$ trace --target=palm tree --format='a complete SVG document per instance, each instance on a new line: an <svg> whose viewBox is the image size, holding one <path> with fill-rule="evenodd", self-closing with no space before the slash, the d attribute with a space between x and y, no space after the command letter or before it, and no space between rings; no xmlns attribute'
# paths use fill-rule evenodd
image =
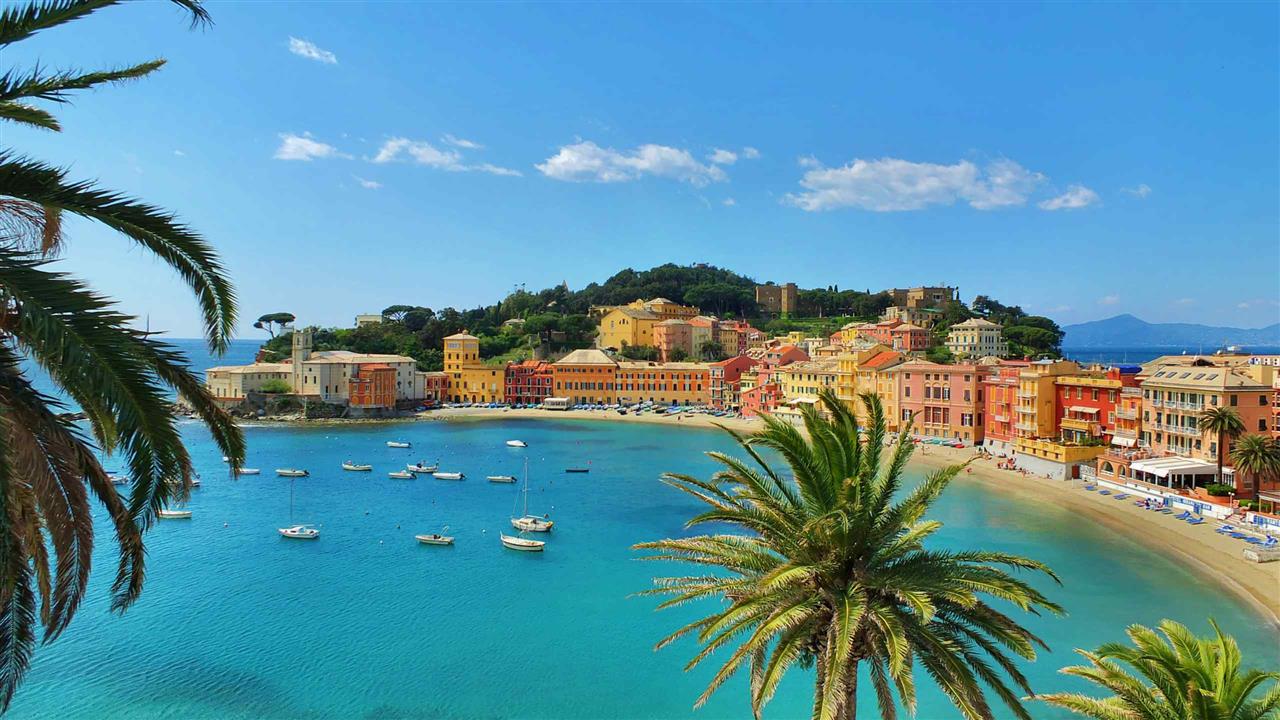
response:
<svg viewBox="0 0 1280 720"><path fill-rule="evenodd" d="M66 212L103 223L155 254L182 275L202 307L205 336L212 351L224 351L235 323L235 297L211 246L166 211L67 177L66 171L0 148L0 570L0 711L6 708L35 651L37 622L43 628L42 641L52 641L66 628L79 606L89 578L93 537L90 496L103 505L111 518L119 554L111 607L120 612L135 602L143 586L145 553L141 537L167 502L186 496L193 471L167 392L174 389L208 425L217 444L238 465L245 451L241 433L192 373L184 356L172 346L130 326L135 321L80 280L51 269L48 262L63 249L62 218ZM148 75L165 62L156 60L122 69L87 73L10 70L0 77L0 120L56 131L60 128L53 114L33 103L69 101L69 92ZM0 49L115 3L110 0L50 0L10 6L0 12ZM87 417L87 429L62 412L64 405L34 388L25 360L35 361ZM118 494L97 459L97 449L120 454L133 481L128 496ZM177 0L198 24L208 18L195 0Z"/></svg>
<svg viewBox="0 0 1280 720"><path fill-rule="evenodd" d="M707 566L707 573L655 579L655 587L643 594L667 596L660 609L710 597L726 603L704 618L682 627L657 644L659 648L693 633L703 646L685 668L689 670L728 645L734 648L697 702L699 706L744 665L750 666L750 699L757 718L787 670L798 664L817 663L812 717L822 720L854 719L860 670L866 669L883 718L896 719L895 696L910 713L916 709L914 665L920 663L967 719L988 718L993 715L983 684L1020 718L1029 718L1011 684L1027 695L1032 691L1010 655L1031 659L1043 642L1014 619L986 602L990 596L1012 603L1024 611L1060 613L1060 608L1010 570L1030 570L1057 579L1048 568L1032 560L995 551L949 551L924 548L924 540L942 525L923 516L963 466L931 472L915 489L903 489L906 464L912 453L909 425L890 453L885 450L886 418L875 394L861 394L869 422L860 440L855 414L829 390L820 397L827 416L811 406L802 412L807 437L790 424L765 415L763 429L749 437L731 433L748 460L709 452L722 467L709 481L678 474L664 474L663 481L710 506L687 524L729 524L746 532L739 534L713 534L643 543L635 547L655 551L646 558ZM777 451L787 463L786 473L770 464L759 448Z"/></svg>
<svg viewBox="0 0 1280 720"><path fill-rule="evenodd" d="M1274 480L1280 477L1280 446L1275 439L1259 434L1250 434L1239 439L1231 453L1231 457L1234 467L1245 476L1251 478L1259 487L1262 480Z"/></svg>
<svg viewBox="0 0 1280 720"><path fill-rule="evenodd" d="M1245 431L1245 427L1239 415L1234 409L1224 406L1210 408L1202 412L1199 419L1199 428L1203 431L1215 433L1217 438L1216 447L1217 475L1217 482L1221 484L1223 477L1223 470L1226 443L1229 439L1233 440Z"/></svg>
<svg viewBox="0 0 1280 720"><path fill-rule="evenodd" d="M1242 671L1239 645L1210 619L1215 636L1198 638L1186 627L1170 620L1162 620L1158 627L1164 638L1151 629L1140 625L1132 625L1126 631L1134 647L1114 643L1106 644L1094 652L1076 650L1091 664L1064 668L1063 673L1086 679L1112 693L1110 697L1100 699L1077 693L1043 694L1040 699L1094 720L1274 720L1280 716L1280 672ZM1264 690L1261 699L1250 699L1259 690ZM1136 671L1135 677L1124 665Z"/></svg>

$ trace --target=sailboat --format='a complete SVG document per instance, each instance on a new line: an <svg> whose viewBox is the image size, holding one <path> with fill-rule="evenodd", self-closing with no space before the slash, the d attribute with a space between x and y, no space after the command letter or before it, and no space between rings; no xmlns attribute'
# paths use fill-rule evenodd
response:
<svg viewBox="0 0 1280 720"><path fill-rule="evenodd" d="M517 536L510 536L502 533L500 536L503 546L512 550L528 552L542 552L546 546L544 541L533 540Z"/></svg>
<svg viewBox="0 0 1280 720"><path fill-rule="evenodd" d="M318 529L308 524L299 524L284 528L278 528L279 534L285 538L298 539L318 539L320 533ZM290 520L291 524L293 520L294 492L294 487L295 481L291 479L290 486Z"/></svg>
<svg viewBox="0 0 1280 720"><path fill-rule="evenodd" d="M526 458L525 467L525 482L521 494L523 498L523 515L519 517L512 517L511 522L512 526L518 530L530 532L549 532L555 523L544 517L533 516L528 513L528 499L529 487L528 462Z"/></svg>

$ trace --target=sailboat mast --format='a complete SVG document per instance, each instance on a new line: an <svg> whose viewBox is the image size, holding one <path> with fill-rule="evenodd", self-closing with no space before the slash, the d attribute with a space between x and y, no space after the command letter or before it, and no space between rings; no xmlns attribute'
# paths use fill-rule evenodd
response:
<svg viewBox="0 0 1280 720"><path fill-rule="evenodd" d="M290 522L292 523L293 519L294 501L294 483L296 482L296 478L290 477Z"/></svg>
<svg viewBox="0 0 1280 720"><path fill-rule="evenodd" d="M529 485L528 464L528 460L526 456L525 461L524 476L525 474L524 493L524 511L523 516L528 517L528 499Z"/></svg>

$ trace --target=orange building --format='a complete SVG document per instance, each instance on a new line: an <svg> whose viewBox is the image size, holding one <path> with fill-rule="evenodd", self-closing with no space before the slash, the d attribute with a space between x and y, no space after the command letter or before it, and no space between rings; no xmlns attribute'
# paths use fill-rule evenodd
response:
<svg viewBox="0 0 1280 720"><path fill-rule="evenodd" d="M349 379L349 407L364 409L393 409L396 404L396 370L389 365L380 363L365 363L359 365L355 375Z"/></svg>
<svg viewBox="0 0 1280 720"><path fill-rule="evenodd" d="M998 364L979 366L984 407L984 445L996 452L1010 452L1018 435L1015 425L1018 421L1018 398L1020 375L1031 364L1027 361L1016 361L1002 360Z"/></svg>
<svg viewBox="0 0 1280 720"><path fill-rule="evenodd" d="M560 360L552 364L553 396L559 398L566 398L573 404L608 404L616 401L616 392L615 387L618 364L604 352L597 349L580 349L570 353Z"/></svg>
<svg viewBox="0 0 1280 720"><path fill-rule="evenodd" d="M678 362L661 363L624 361L617 363L615 378L616 402L627 404L650 402L666 405L710 405L710 365L700 363Z"/></svg>
<svg viewBox="0 0 1280 720"><path fill-rule="evenodd" d="M521 362L507 364L505 375L505 401L512 404L541 404L546 398L551 396L554 381L551 362L535 360L526 360Z"/></svg>

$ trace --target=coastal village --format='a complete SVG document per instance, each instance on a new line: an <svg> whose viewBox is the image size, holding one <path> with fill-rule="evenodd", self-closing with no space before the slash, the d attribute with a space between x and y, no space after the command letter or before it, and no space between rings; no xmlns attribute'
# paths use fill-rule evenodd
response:
<svg viewBox="0 0 1280 720"><path fill-rule="evenodd" d="M443 338L443 371L425 372L408 356L313 350L310 329L293 332L291 356L281 361L209 368L205 379L212 394L227 407L261 411L268 399L280 395L339 410L343 417L376 417L448 406L666 413L695 409L725 417L751 418L767 413L800 426L806 405L820 408L819 394L829 389L864 418L863 393L878 396L893 432L910 428L918 442L973 449L1000 460L1001 467L1040 477L1084 481L1141 499L1185 501L1188 511L1221 519L1240 510L1276 512L1280 505L1280 486L1272 478L1256 478L1232 467L1230 448L1244 434L1280 437L1280 356L1225 352L1161 357L1141 365L1086 366L1063 358L1012 359L1000 325L978 317L949 327L944 342L956 362L945 364L926 360L941 305L959 299L956 287L918 287L886 291L894 301L877 322L851 323L825 338L795 332L772 338L743 320L723 320L661 297L590 310L597 327L595 347L573 350L561 357L494 364L481 358L478 338L463 331ZM756 300L764 314L787 315L797 307L795 284L757 286ZM1231 408L1243 424L1244 432L1223 438L1200 425L1203 412L1215 408ZM717 343L728 358L714 362L692 361L708 343ZM1270 529L1280 531L1280 519L1260 512L1249 516ZM653 348L654 360L627 359L626 349ZM356 323L384 322L380 315L361 315Z"/></svg>

